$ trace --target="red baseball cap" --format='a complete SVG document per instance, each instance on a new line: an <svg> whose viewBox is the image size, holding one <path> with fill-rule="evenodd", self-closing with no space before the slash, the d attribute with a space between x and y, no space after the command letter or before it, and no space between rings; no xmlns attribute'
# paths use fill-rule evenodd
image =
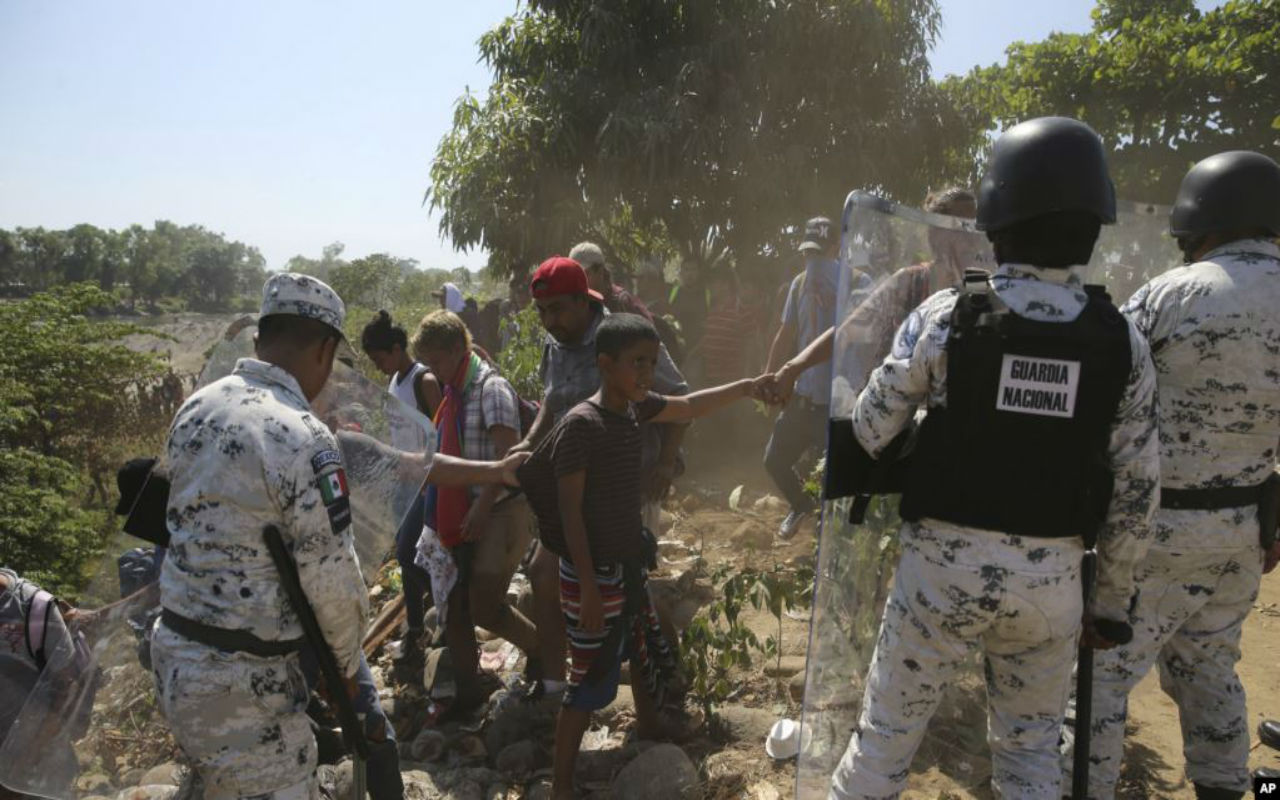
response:
<svg viewBox="0 0 1280 800"><path fill-rule="evenodd" d="M602 302L603 298L601 294L589 288L586 273L580 264L573 259L561 256L554 256L544 261L533 274L530 285L532 296L537 299L569 294L586 294L594 300Z"/></svg>

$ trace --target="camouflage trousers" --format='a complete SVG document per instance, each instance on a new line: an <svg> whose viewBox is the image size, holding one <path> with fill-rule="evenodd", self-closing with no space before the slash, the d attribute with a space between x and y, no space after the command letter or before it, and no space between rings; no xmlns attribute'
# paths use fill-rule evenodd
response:
<svg viewBox="0 0 1280 800"><path fill-rule="evenodd" d="M992 752L993 782L997 796L1027 800L1059 800L1058 738L1068 695L1082 611L1079 571L1083 548L1078 539L1026 539L927 520L902 526L902 556L886 606L868 676L858 725L832 780L832 800L895 798L906 786L910 765L941 698L966 666L975 647L983 655L988 701L988 739Z"/></svg>
<svg viewBox="0 0 1280 800"><path fill-rule="evenodd" d="M296 655L268 658L219 650L188 640L158 622L154 632L151 655L162 711L179 746L191 760L203 783L205 800L227 800L250 797L277 800L313 800L318 797L316 744L305 712L309 693Z"/></svg>
<svg viewBox="0 0 1280 800"><path fill-rule="evenodd" d="M1240 657L1241 627L1257 596L1261 577L1261 554L1254 508L1217 511L1159 511L1155 519L1155 541L1134 574L1138 597L1130 618L1135 637L1128 645L1095 653L1091 741L1091 762L1088 797L1100 800L1114 797L1121 770L1128 693L1157 664L1162 689L1178 704L1188 779L1195 784L1247 791L1251 785L1248 769L1249 733L1244 690L1234 668ZM1064 736L1064 769L1069 777L1072 737Z"/></svg>

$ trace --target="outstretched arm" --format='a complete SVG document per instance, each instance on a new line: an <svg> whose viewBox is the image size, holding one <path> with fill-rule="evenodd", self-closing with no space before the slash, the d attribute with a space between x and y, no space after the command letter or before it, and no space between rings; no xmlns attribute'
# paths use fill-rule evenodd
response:
<svg viewBox="0 0 1280 800"><path fill-rule="evenodd" d="M435 454L430 461L426 478L427 483L446 486L470 486L480 484L504 484L515 487L519 485L514 471L530 456L528 452L511 453L499 461L473 461L443 454Z"/></svg>
<svg viewBox="0 0 1280 800"><path fill-rule="evenodd" d="M765 378L744 379L720 386L702 390L687 395L665 397L666 405L650 422L685 422L708 415L730 404L736 400L753 396L757 387Z"/></svg>

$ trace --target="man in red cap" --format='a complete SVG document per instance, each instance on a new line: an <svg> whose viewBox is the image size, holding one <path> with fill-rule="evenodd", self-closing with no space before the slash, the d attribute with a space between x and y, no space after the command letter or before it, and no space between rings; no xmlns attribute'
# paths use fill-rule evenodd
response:
<svg viewBox="0 0 1280 800"><path fill-rule="evenodd" d="M584 268L576 261L559 255L545 260L534 273L529 287L547 336L539 372L545 390L540 411L524 441L511 450L532 449L569 409L590 397L600 386L595 347L595 331L608 312L599 293L590 289ZM565 656L564 620L559 603L558 557L540 547L529 572L535 595L535 620L542 646L540 656L530 667L531 695L562 691ZM680 424L642 424L642 490L645 494L645 525L656 533L660 500L666 495L679 469L679 450L687 426ZM665 348L661 347L651 390L664 395L686 395L690 389Z"/></svg>

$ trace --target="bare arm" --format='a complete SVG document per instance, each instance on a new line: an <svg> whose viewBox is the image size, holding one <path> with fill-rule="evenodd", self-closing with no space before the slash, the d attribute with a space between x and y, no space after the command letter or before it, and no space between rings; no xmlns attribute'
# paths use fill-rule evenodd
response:
<svg viewBox="0 0 1280 800"><path fill-rule="evenodd" d="M776 371L778 364L787 354L784 342L794 341L796 336L796 328L793 322L783 322L774 338L770 348L768 362L766 366L766 372L772 373Z"/></svg>
<svg viewBox="0 0 1280 800"><path fill-rule="evenodd" d="M602 603L595 580L594 565L591 556L582 510L586 474L584 470L558 477L558 500L566 545L580 584L580 601L579 624L582 629L589 631L603 630L604 623Z"/></svg>
<svg viewBox="0 0 1280 800"><path fill-rule="evenodd" d="M513 453L498 461L473 461L443 454L436 454L431 457L425 482L436 485L457 486L468 486L480 484L504 484L517 487L518 483L514 470L528 458L528 453Z"/></svg>
<svg viewBox="0 0 1280 800"><path fill-rule="evenodd" d="M472 503L463 524L463 537L467 540L473 540L481 536L486 528L493 504L503 490L498 484L488 484ZM489 428L489 434L495 448L495 453L499 459L504 458L519 441L519 433L510 427L498 425Z"/></svg>
<svg viewBox="0 0 1280 800"><path fill-rule="evenodd" d="M435 411L439 406L443 397L441 385L436 377L430 373L424 372L419 375L415 384L415 397L420 411L430 418L434 416Z"/></svg>
<svg viewBox="0 0 1280 800"><path fill-rule="evenodd" d="M539 408L538 413L525 438L512 447L513 452L532 451L554 426L554 418L548 411L547 403L544 401Z"/></svg>
<svg viewBox="0 0 1280 800"><path fill-rule="evenodd" d="M730 404L736 400L751 396L759 379L744 379L724 385L702 390L683 396L666 397L666 407L649 421L654 422L685 422L708 415Z"/></svg>

